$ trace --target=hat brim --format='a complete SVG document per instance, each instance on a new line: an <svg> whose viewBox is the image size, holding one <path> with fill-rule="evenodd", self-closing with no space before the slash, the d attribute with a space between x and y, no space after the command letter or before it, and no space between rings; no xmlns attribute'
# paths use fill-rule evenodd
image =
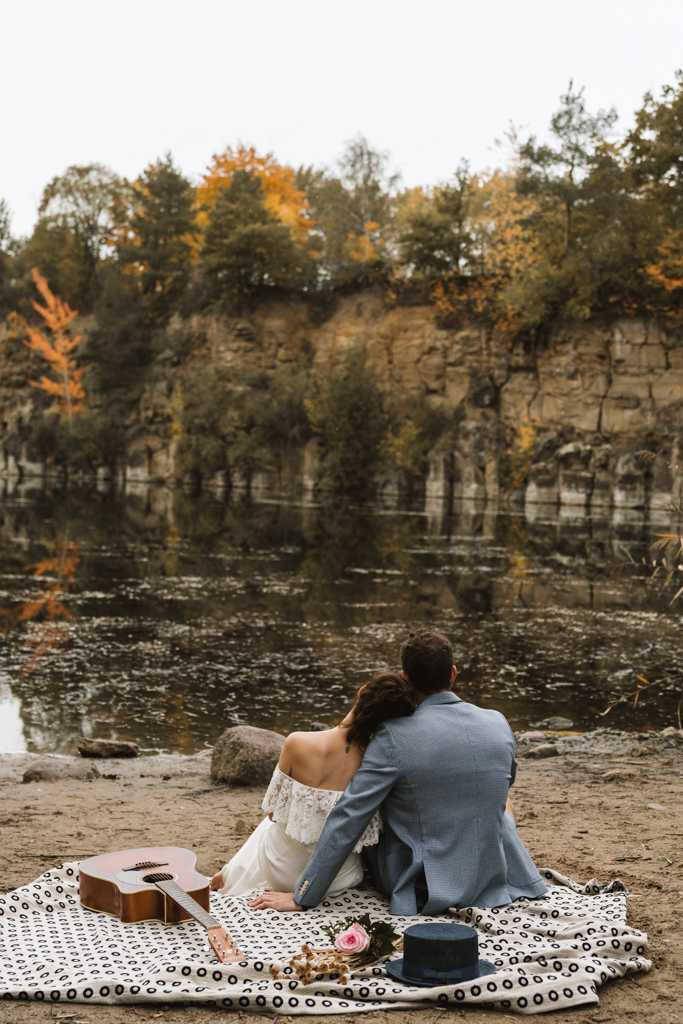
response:
<svg viewBox="0 0 683 1024"><path fill-rule="evenodd" d="M476 978L496 973L496 967L488 961L479 959L478 964L479 974L472 978L462 982L448 981L441 983L437 983L431 980L427 981L419 981L406 977L403 973L403 958L387 962L383 965L391 977L407 985L432 988L450 986L457 987L468 984L476 980Z"/></svg>

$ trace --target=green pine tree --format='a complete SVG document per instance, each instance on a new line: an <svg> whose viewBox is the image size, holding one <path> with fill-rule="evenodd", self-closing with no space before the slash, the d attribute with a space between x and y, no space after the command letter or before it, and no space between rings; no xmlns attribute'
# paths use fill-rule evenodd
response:
<svg viewBox="0 0 683 1024"><path fill-rule="evenodd" d="M127 226L127 237L117 246L117 258L120 265L133 267L138 271L140 290L151 310L159 315L169 315L172 303L180 297L187 285L194 253L194 239L195 223L193 210L194 188L173 164L170 153L162 160L149 166L134 184L134 211Z"/></svg>
<svg viewBox="0 0 683 1024"><path fill-rule="evenodd" d="M304 283L310 267L310 258L296 243L289 228L265 205L263 189L260 180L248 171L236 171L233 176L229 187L220 192L215 206L210 215L201 257L201 265L211 292L233 304L246 301L259 290L270 287L290 288Z"/></svg>

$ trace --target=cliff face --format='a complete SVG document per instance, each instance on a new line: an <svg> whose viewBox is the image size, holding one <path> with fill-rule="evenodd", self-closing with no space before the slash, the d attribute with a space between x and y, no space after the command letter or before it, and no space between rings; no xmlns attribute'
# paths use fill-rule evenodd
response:
<svg viewBox="0 0 683 1024"><path fill-rule="evenodd" d="M265 302L248 318L239 319L207 315L172 321L166 332L167 348L160 351L140 387L135 429L130 432L126 464L118 470L130 482L171 480L174 470L169 404L174 379L188 366L209 360L236 385L248 388L259 374L296 359L304 347L312 356L314 369L328 370L341 350L360 338L387 388L393 393L399 413L407 410L414 395L423 391L451 417L455 425L432 452L425 487L427 498L494 498L522 481L527 504L545 503L592 507L657 505L681 501L683 446L683 337L663 332L655 323L625 319L603 327L589 323L555 331L543 345L509 344L494 332L478 327L449 331L438 326L431 306L390 307L378 291L343 298L327 321L316 325L309 306L298 300ZM30 418L32 397L15 359L6 358L0 369L0 391L5 433L1 439L0 470L7 478L44 472L32 451L7 443L17 418ZM251 486L311 486L311 445L279 469L279 480L260 475ZM400 490L400 480L388 471L378 483L387 496ZM661 455L653 462L635 454L645 446ZM182 340L185 354L178 365L178 338ZM510 465L523 468L510 476Z"/></svg>

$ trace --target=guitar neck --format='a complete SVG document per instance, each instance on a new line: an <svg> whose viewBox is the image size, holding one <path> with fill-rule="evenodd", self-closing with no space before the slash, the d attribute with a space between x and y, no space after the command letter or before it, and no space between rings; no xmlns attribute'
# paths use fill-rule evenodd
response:
<svg viewBox="0 0 683 1024"><path fill-rule="evenodd" d="M230 935L225 931L217 920L202 907L183 889L179 886L175 880L152 878L153 883L201 925L207 929L208 943L221 963L230 963L240 961L244 959L243 955Z"/></svg>
<svg viewBox="0 0 683 1024"><path fill-rule="evenodd" d="M167 895L201 925L207 929L220 927L220 923L197 903L192 896L180 887L176 881L170 880L155 880L154 884Z"/></svg>

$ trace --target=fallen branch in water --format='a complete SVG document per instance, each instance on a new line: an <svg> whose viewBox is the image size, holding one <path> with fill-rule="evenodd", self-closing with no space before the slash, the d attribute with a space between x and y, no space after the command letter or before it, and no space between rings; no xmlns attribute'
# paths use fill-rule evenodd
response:
<svg viewBox="0 0 683 1024"><path fill-rule="evenodd" d="M633 708L636 708L641 693L650 688L667 681L677 676L683 675L683 670L677 669L676 671L668 673L663 677L652 682L640 676L635 677L640 681L641 685L637 686L635 690L620 694L613 691L610 696L607 708L599 714L604 717L615 707L622 703L626 703L633 697Z"/></svg>

